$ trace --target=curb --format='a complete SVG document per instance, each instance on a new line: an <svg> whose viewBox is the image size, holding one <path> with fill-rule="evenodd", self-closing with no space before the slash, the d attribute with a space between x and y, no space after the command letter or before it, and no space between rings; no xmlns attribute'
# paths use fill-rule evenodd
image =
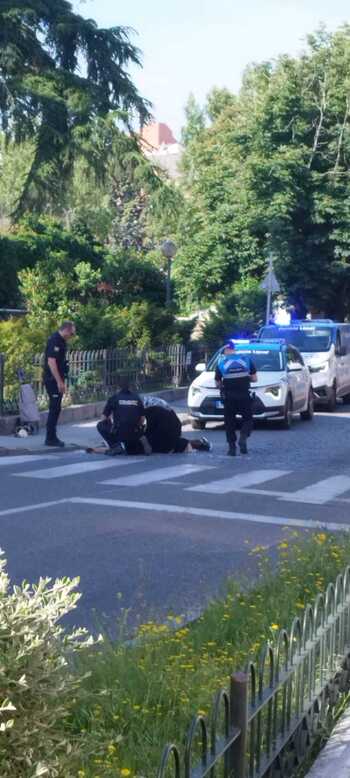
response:
<svg viewBox="0 0 350 778"><path fill-rule="evenodd" d="M60 416L60 424L64 424L92 420L101 416L106 400L84 404L69 406L62 409ZM140 394L149 395L155 395L169 401L173 401L185 398L187 394L188 387L182 387L165 389L154 392L140 392ZM18 416L10 416L0 417L0 436L12 435L15 431L16 423ZM45 426L48 414L48 411L41 411L39 426L41 428Z"/></svg>
<svg viewBox="0 0 350 778"><path fill-rule="evenodd" d="M306 774L305 778L329 778L333 775L339 778L349 778L350 772L350 709L348 709L337 723L328 740L325 746L319 754L310 770Z"/></svg>
<svg viewBox="0 0 350 778"><path fill-rule="evenodd" d="M0 457L5 456L28 455L28 456L41 454L45 454L45 455L61 453L63 454L67 453L71 453L74 451L85 450L86 445L74 444L68 444L63 448L49 448L44 445L37 448L8 448L4 446L0 446ZM182 424L190 423L191 419L186 412L177 414Z"/></svg>

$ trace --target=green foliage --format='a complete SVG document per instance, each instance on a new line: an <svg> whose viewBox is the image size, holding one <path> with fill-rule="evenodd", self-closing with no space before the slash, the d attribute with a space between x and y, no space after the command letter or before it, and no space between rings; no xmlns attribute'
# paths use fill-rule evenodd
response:
<svg viewBox="0 0 350 778"><path fill-rule="evenodd" d="M206 110L212 121L212 125L201 130L186 149L183 185L186 195L186 206L179 224L176 274L180 302L184 308L215 301L217 294L241 278L249 276L259 279L264 271L266 249L272 249L276 256L276 270L286 293L294 302L302 297L308 306L340 319L350 314L350 235L348 227L350 212L350 192L347 172L350 149L349 71L350 67L350 27L345 25L332 35L322 30L309 38L307 51L298 59L283 55L274 63L255 64L246 70L240 94L236 97L217 91L209 96Z"/></svg>
<svg viewBox="0 0 350 778"><path fill-rule="evenodd" d="M165 173L144 156L137 137L133 134L127 135L118 128L115 115L111 114L107 118L94 120L86 132L79 134L79 156L76 162L71 186L68 192L66 207L71 222L79 222L86 225L101 240L117 250L124 249L139 253L144 253L153 248L160 239L174 230L174 226L182 201L180 194L168 180Z"/></svg>
<svg viewBox="0 0 350 778"><path fill-rule="evenodd" d="M275 646L280 629L289 629L295 615L302 617L306 605L314 600L347 566L350 548L349 537L319 533L302 537L295 532L287 533L279 545L273 563L267 557L266 546L251 547L251 564L258 568L257 581L250 587L243 581L229 580L224 594L208 604L201 616L192 623L184 624L184 617L170 613L167 620L160 624L151 621L140 625L134 641L104 645L90 657L82 656L81 671L92 672L86 685L87 697L82 705L78 699L74 717L76 728L85 728L92 733L97 726L112 737L116 725L122 727L116 757L119 770L128 769L131 775L151 776L156 774L165 743L176 742L181 748L193 715L209 715L214 695L221 688L227 688L230 674L245 667L249 658L258 659L267 640ZM83 764L87 778L93 778L96 774L92 760L86 760ZM98 774L104 778L102 759ZM99 693L99 702L96 707L96 697ZM125 626L120 638L125 637Z"/></svg>
<svg viewBox="0 0 350 778"><path fill-rule="evenodd" d="M211 313L203 328L203 341L215 347L221 344L230 337L249 337L264 320L266 301L266 294L260 287L259 282L253 279L248 279L241 282L236 282L226 293L218 298L215 308Z"/></svg>
<svg viewBox="0 0 350 778"><path fill-rule="evenodd" d="M32 363L34 354L41 353L49 333L45 326L39 327L33 330L29 328L25 318L18 318L5 321L0 321L0 352L6 355L5 364L5 400L15 401L18 397L19 383L17 372L19 368L24 369L30 381L35 378L40 379L40 368L34 368Z"/></svg>
<svg viewBox="0 0 350 778"><path fill-rule="evenodd" d="M67 180L70 176L76 140L80 133L94 117L106 115L110 110L117 110L128 124L135 111L143 122L148 116L148 105L139 95L127 72L129 65L140 65L140 52L130 42L128 29L121 27L100 30L93 20L84 18L73 12L71 3L66 0L31 0L26 3L2 0L0 11L0 108L1 124L6 135L17 141L35 139L35 153L16 207L17 216L29 207L43 208L48 196L57 201L61 198Z"/></svg>
<svg viewBox="0 0 350 778"><path fill-rule="evenodd" d="M78 580L61 579L53 582L49 579L40 579L37 585L31 586L26 582L11 589L6 570L6 563L2 557L0 561L0 621L1 625L0 658L1 669L0 674L0 769L2 778L32 778L40 776L73 778L76 761L80 751L79 740L71 735L67 724L70 710L83 679L72 672L72 661L77 652L89 644L84 630L77 630L69 634L58 624L62 617L75 609L80 595L75 591Z"/></svg>
<svg viewBox="0 0 350 778"><path fill-rule="evenodd" d="M94 349L121 346L145 346L161 344L174 337L174 318L172 313L165 309L165 284L164 275L156 264L156 257L148 259L141 255L126 251L114 252L97 243L88 232L76 224L71 230L65 229L58 222L47 217L39 219L31 217L22 222L7 235L0 239L0 250L10 261L2 264L0 275L5 288L15 284L15 267L25 267L18 272L20 292L13 290L13 302L20 302L27 308L28 314L24 319L0 323L0 350L6 354L6 382L11 395L16 393L18 384L16 374L19 367L24 367L31 373L31 355L43 352L46 337L65 319L73 318L77 325L78 337L74 345L79 348Z"/></svg>
<svg viewBox="0 0 350 778"><path fill-rule="evenodd" d="M4 134L0 132L0 225L9 223L25 184L32 162L35 151L35 143L31 140L27 140L17 144L13 141L7 141Z"/></svg>

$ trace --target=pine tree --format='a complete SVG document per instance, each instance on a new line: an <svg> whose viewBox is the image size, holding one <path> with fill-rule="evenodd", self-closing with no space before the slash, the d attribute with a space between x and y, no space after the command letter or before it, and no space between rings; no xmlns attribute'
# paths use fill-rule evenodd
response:
<svg viewBox="0 0 350 778"><path fill-rule="evenodd" d="M17 205L15 215L19 217L30 204L43 208L43 201L50 187L54 197L59 197L61 188L70 175L73 155L81 134L93 118L106 115L110 110L118 111L128 125L136 114L142 123L149 117L149 104L141 98L126 71L130 64L140 64L140 51L130 43L128 28L119 27L100 29L93 20L84 18L74 13L70 2L66 0L0 0L0 125L7 136L19 142L31 137L35 139L35 150L27 178Z"/></svg>

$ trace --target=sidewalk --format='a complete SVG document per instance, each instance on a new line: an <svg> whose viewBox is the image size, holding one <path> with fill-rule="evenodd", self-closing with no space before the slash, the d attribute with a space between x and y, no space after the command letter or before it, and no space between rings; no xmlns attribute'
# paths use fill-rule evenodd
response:
<svg viewBox="0 0 350 778"><path fill-rule="evenodd" d="M320 753L309 772L307 773L306 778L330 778L330 776L336 776L336 778L349 778L350 774L350 710L348 709L336 725L327 743Z"/></svg>
<svg viewBox="0 0 350 778"><path fill-rule="evenodd" d="M13 435L4 435L0 436L0 456L15 454L24 454L53 453L70 451L75 448L80 448L93 447L102 443L102 439L96 429L97 419L88 421L73 423L60 424L58 428L59 437L66 445L65 449L61 449L49 448L44 445L45 437L45 429L40 429L39 434L30 436L26 438L17 438ZM184 424L188 419L188 415L186 411L186 405L180 401L173 403L169 403Z"/></svg>

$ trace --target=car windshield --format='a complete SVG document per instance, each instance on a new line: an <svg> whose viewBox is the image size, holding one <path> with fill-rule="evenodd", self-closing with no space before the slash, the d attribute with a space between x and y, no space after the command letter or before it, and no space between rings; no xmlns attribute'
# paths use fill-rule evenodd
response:
<svg viewBox="0 0 350 778"><path fill-rule="evenodd" d="M306 326L303 328L265 328L262 332L262 339L272 337L285 339L287 343L296 347L301 352L324 352L329 351L332 341L332 333L330 328L311 326Z"/></svg>
<svg viewBox="0 0 350 778"><path fill-rule="evenodd" d="M234 353L241 358L244 357L250 358L256 366L257 371L272 372L277 372L282 370L283 366L282 354L279 350L259 349L249 349L240 350L237 348ZM222 349L212 357L207 366L207 371L215 371L219 358L222 354Z"/></svg>

